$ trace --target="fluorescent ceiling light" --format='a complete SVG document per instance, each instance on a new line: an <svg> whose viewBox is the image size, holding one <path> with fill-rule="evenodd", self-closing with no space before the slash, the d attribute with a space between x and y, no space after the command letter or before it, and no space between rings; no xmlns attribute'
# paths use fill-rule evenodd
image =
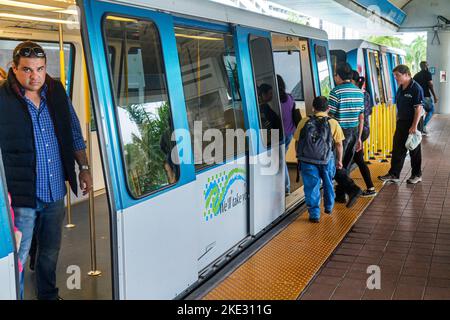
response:
<svg viewBox="0 0 450 320"><path fill-rule="evenodd" d="M107 16L107 18L105 19L110 20L118 21L129 22L137 23L139 22L135 19L132 19L120 17L114 16Z"/></svg>
<svg viewBox="0 0 450 320"><path fill-rule="evenodd" d="M48 11L63 10L63 8L36 4L27 2L23 2L8 0L0 0L0 5L10 6L15 7L31 9L37 10Z"/></svg>
<svg viewBox="0 0 450 320"><path fill-rule="evenodd" d="M78 11L75 9L67 9L63 10L62 9L58 10L55 10L55 12L66 14L73 15L78 15Z"/></svg>
<svg viewBox="0 0 450 320"><path fill-rule="evenodd" d="M72 15L78 15L78 11L75 9L70 9L50 6L37 4L26 2L7 0L0 0L0 5L22 8L37 10L44 11L53 11L59 13L67 14Z"/></svg>
<svg viewBox="0 0 450 320"><path fill-rule="evenodd" d="M79 23L76 21L68 20L56 19L33 16L4 13L0 12L0 18L14 19L21 20L28 20L35 21L52 23L63 24L74 24L78 25Z"/></svg>
<svg viewBox="0 0 450 320"><path fill-rule="evenodd" d="M175 33L175 36L178 37L194 39L203 40L221 41L224 39L212 37L201 36L189 35L185 34L181 34Z"/></svg>

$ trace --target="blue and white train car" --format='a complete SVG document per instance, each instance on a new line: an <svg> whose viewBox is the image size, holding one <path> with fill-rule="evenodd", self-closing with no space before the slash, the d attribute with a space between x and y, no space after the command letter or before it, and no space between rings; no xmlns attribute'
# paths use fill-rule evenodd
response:
<svg viewBox="0 0 450 320"><path fill-rule="evenodd" d="M349 63L353 69L357 71L366 78L366 88L370 94L374 105L382 105L380 104L390 105L394 103L395 93L397 85L393 76L392 71L396 65L404 63L405 52L400 49L389 48L363 40L330 40L329 43L333 68L337 63L345 61Z"/></svg>
<svg viewBox="0 0 450 320"><path fill-rule="evenodd" d="M285 178L286 147L284 143L276 74L281 74L303 115L311 112L312 101L315 96L329 93L333 84L327 36L323 31L207 1L197 0L113 1L79 0L81 30L102 160L110 214L112 297L119 299L171 299L183 296L272 226L303 200L303 188L298 188L289 202L285 196ZM0 250L7 260L0 277L14 274L11 244ZM279 121L280 135L278 139L262 134L259 129L277 128L275 118ZM227 137L245 131L244 144L232 144ZM224 144L218 148L212 143L223 140ZM291 144L287 157L294 157ZM15 291L13 278L9 289ZM1 291L7 290L2 281Z"/></svg>

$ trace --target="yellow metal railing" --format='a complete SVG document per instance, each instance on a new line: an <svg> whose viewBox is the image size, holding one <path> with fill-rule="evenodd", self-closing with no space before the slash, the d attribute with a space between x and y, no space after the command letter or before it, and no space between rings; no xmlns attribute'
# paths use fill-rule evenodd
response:
<svg viewBox="0 0 450 320"><path fill-rule="evenodd" d="M393 140L396 124L396 108L395 104L388 104L382 103L373 107L369 121L370 129L370 136L364 143L364 160L369 163L372 160L380 159L381 162L387 162L389 157L391 157L393 145Z"/></svg>

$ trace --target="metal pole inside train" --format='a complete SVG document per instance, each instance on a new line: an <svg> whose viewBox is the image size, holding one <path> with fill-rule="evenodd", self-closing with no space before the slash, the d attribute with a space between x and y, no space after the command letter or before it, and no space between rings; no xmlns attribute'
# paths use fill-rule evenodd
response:
<svg viewBox="0 0 450 320"><path fill-rule="evenodd" d="M58 24L59 30L59 44L60 66L60 80L65 88L67 91L66 84L65 66L64 53L63 30L62 24ZM70 186L68 182L66 182L67 196L66 195L67 205L67 224L64 226L67 228L74 228L76 225L72 223L71 204L71 190Z"/></svg>
<svg viewBox="0 0 450 320"><path fill-rule="evenodd" d="M101 271L97 269L96 242L95 212L94 207L94 191L92 186L89 192L89 216L90 238L91 269L88 273L88 275L93 276L97 276L101 275ZM87 153L88 157L89 169L92 176L92 151L91 128L91 121L90 100L88 80L86 66L85 62L83 65L84 97L85 109L86 135L87 139Z"/></svg>

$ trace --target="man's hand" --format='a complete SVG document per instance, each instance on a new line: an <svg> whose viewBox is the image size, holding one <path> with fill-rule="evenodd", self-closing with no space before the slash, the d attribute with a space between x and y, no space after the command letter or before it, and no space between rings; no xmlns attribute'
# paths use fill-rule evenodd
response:
<svg viewBox="0 0 450 320"><path fill-rule="evenodd" d="M79 174L79 179L80 187L83 192L83 195L85 195L89 193L93 187L93 180L89 170L81 170Z"/></svg>
<svg viewBox="0 0 450 320"><path fill-rule="evenodd" d="M436 105L439 101L440 100L436 97L434 97L434 102Z"/></svg>
<svg viewBox="0 0 450 320"><path fill-rule="evenodd" d="M361 139L358 139L356 146L356 147L355 151L358 152L363 148L363 144Z"/></svg>
<svg viewBox="0 0 450 320"><path fill-rule="evenodd" d="M415 126L413 126L409 128L409 134L415 134L417 130L417 127Z"/></svg>
<svg viewBox="0 0 450 320"><path fill-rule="evenodd" d="M343 164L341 160L338 160L336 164L336 169L340 169L339 170L343 168Z"/></svg>

